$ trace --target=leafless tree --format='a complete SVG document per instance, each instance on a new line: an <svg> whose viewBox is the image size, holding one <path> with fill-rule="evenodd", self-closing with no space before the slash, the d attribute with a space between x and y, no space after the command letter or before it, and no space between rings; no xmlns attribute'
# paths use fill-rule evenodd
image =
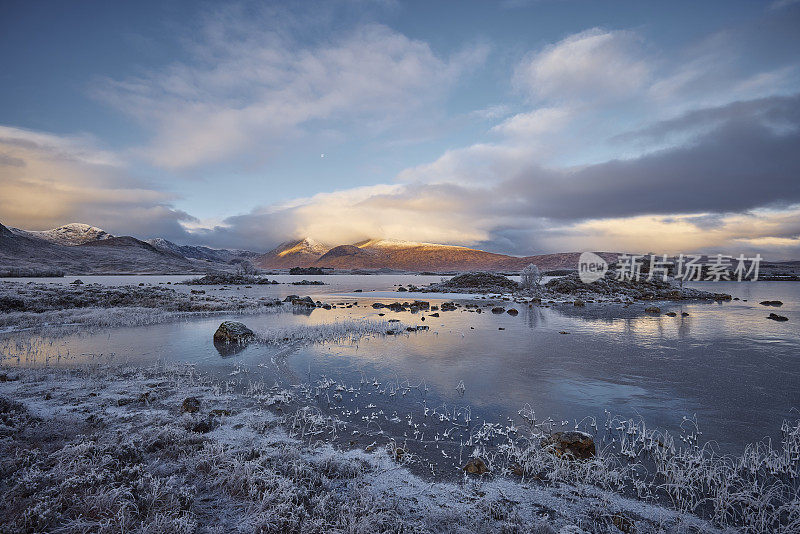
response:
<svg viewBox="0 0 800 534"><path fill-rule="evenodd" d="M542 274L539 268L534 264L530 264L521 271L521 284L524 289L538 289L540 285L542 277Z"/></svg>
<svg viewBox="0 0 800 534"><path fill-rule="evenodd" d="M252 275L256 274L256 269L254 265L248 260L243 260L239 263L239 267L237 269L238 274L243 275Z"/></svg>

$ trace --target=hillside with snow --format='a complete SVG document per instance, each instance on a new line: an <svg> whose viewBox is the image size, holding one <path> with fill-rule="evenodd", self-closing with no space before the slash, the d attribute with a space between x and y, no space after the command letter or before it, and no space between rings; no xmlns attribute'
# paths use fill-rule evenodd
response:
<svg viewBox="0 0 800 534"><path fill-rule="evenodd" d="M9 229L16 234L39 239L56 244L68 246L74 246L83 244L89 242L113 238L113 235L97 227L81 223L71 223L53 229L41 231L29 231L16 228Z"/></svg>

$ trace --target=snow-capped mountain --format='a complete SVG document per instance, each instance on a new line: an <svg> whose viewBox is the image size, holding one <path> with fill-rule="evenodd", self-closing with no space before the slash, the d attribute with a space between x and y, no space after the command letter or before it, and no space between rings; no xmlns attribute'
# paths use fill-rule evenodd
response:
<svg viewBox="0 0 800 534"><path fill-rule="evenodd" d="M244 250L218 249L203 246L180 245L162 238L155 238L144 242L129 236L115 237L99 228L85 224L70 224L52 230L44 231L28 231L0 226L0 267L10 268L47 266L77 273L102 272L200 272L216 269L229 269L245 260L250 261L257 267L269 269L289 269L293 267L323 267L344 270L381 270L453 272L458 271L518 271L533 262L542 269L574 269L577 264L579 252L520 257L494 253L462 246L386 239L371 239L351 244L341 244L333 247L311 238L286 242L265 254ZM617 256L603 252L611 261Z"/></svg>
<svg viewBox="0 0 800 534"><path fill-rule="evenodd" d="M463 271L478 270L501 271L517 271L532 263L536 263L541 269L574 269L577 264L579 253L566 253L519 257L488 252L463 246L385 239L371 239L351 244L343 244L330 248L310 238L285 243L258 258L254 263L261 268L322 267L338 269L363 269L367 270L390 269L409 271Z"/></svg>
<svg viewBox="0 0 800 534"><path fill-rule="evenodd" d="M158 250L149 244L129 236L113 237L99 229L86 225L66 225L66 231L27 232L16 229L7 229L0 224L0 273L16 270L29 271L53 270L71 274L109 273L115 274L144 273L177 273L204 272L196 264L182 256ZM88 239L92 235L98 239ZM85 227L93 230L84 231ZM55 235L58 241L53 241Z"/></svg>
<svg viewBox="0 0 800 534"><path fill-rule="evenodd" d="M42 231L27 231L12 227L11 231L19 235L40 239L56 244L68 246L74 246L83 244L89 242L107 239L114 237L113 235L97 227L81 223L71 223L53 229Z"/></svg>
<svg viewBox="0 0 800 534"><path fill-rule="evenodd" d="M295 241L291 241L283 243L274 249L262 255L256 259L254 263L258 266L264 268L280 268L303 267L309 266L313 264L324 254L332 248L324 244L311 238L305 238Z"/></svg>

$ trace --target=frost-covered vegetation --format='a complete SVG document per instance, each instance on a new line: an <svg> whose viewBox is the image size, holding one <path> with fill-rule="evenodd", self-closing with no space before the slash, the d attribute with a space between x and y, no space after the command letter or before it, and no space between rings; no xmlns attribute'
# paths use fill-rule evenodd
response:
<svg viewBox="0 0 800 534"><path fill-rule="evenodd" d="M273 328L267 331L258 333L256 340L266 343L284 343L288 342L319 343L355 343L364 336L373 335L395 335L404 331L406 326L399 322L391 322L380 320L357 319L336 321L323 324L299 325L294 325L283 328Z"/></svg>
<svg viewBox="0 0 800 534"><path fill-rule="evenodd" d="M543 276L539 268L534 264L530 264L522 270L520 274L520 283L522 288L528 290L537 290L539 287Z"/></svg>
<svg viewBox="0 0 800 534"><path fill-rule="evenodd" d="M263 312L279 306L280 302L274 299L237 294L233 295L211 295L181 292L164 286L105 286L97 284L73 285L4 282L0 284L0 329L17 329L59 325L78 325L102 327L111 326L133 326L158 323L175 317L223 312L252 313Z"/></svg>
<svg viewBox="0 0 800 534"><path fill-rule="evenodd" d="M62 277L65 275L64 271L59 269L37 268L26 268L16 267L14 268L0 269L0 278L6 277L9 278L34 277Z"/></svg>
<svg viewBox="0 0 800 534"><path fill-rule="evenodd" d="M709 532L728 528L753 532L796 532L800 524L797 480L799 433L797 425L785 425L783 444L773 448L765 444L748 448L740 458L721 457L697 443L690 424L682 442L646 429L643 424L611 418L602 426L587 420L586 428L617 435L617 447L604 446L593 460L576 461L541 448L538 437L547 432L551 421L538 421L531 409L520 410L521 425L509 434L508 425L474 424L472 453L484 458L490 470L486 476L447 483L421 479L407 470L417 460L392 442L363 451L334 449L330 442L338 434L349 434L351 425L310 405L296 406L293 391L250 381L242 390L196 372L192 367L135 369L88 367L69 370L5 370L0 388L0 532L558 532ZM330 385L325 381L304 386L310 391Z"/></svg>

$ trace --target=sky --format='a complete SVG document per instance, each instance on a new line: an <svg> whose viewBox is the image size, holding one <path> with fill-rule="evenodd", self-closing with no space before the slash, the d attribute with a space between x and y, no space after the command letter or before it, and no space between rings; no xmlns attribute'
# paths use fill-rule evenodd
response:
<svg viewBox="0 0 800 534"><path fill-rule="evenodd" d="M375 238L456 244L516 255L587 250L668 253L760 254L771 259L800 259L800 1L676 2L535 0L417 2L350 0L323 2L74 1L3 0L0 4L0 224L38 231L73 222L91 223L119 236L161 237L180 243L266 251L284 241L308 237L333 245Z"/></svg>

